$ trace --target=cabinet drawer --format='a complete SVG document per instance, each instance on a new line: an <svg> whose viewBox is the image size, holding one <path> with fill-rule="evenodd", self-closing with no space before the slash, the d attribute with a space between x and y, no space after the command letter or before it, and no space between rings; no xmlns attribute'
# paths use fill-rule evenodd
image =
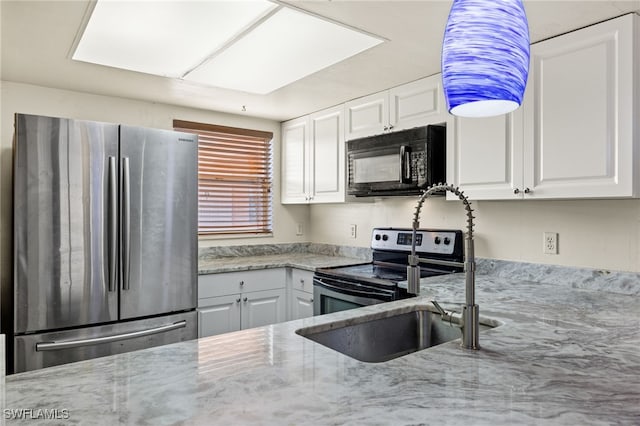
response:
<svg viewBox="0 0 640 426"><path fill-rule="evenodd" d="M298 269L292 269L292 289L297 290L303 291L309 293L313 293L313 277L314 273L310 271Z"/></svg>
<svg viewBox="0 0 640 426"><path fill-rule="evenodd" d="M282 288L286 286L286 276L284 268L277 268L273 269L268 269L244 271L216 274L200 275L198 279L198 299L247 292L258 291Z"/></svg>

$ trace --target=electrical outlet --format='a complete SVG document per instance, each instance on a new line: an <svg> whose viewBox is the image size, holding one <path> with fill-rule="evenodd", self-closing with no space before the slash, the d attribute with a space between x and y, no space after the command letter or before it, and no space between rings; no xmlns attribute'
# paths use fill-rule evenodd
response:
<svg viewBox="0 0 640 426"><path fill-rule="evenodd" d="M558 254L558 233L552 232L544 232L543 237L544 239L543 244L543 254Z"/></svg>
<svg viewBox="0 0 640 426"><path fill-rule="evenodd" d="M350 237L354 239L357 237L357 225L355 224L351 224L350 227Z"/></svg>
<svg viewBox="0 0 640 426"><path fill-rule="evenodd" d="M301 223L297 223L296 226L296 235L299 236L303 235L303 224Z"/></svg>

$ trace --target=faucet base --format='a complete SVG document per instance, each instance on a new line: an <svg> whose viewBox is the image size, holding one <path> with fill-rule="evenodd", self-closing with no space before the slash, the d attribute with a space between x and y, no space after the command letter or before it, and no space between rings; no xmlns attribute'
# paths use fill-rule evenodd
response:
<svg viewBox="0 0 640 426"><path fill-rule="evenodd" d="M421 274L420 270L420 266L416 266L417 262L416 265L411 265L407 266L407 277L408 283L407 292L414 295L418 296L420 292L420 278Z"/></svg>
<svg viewBox="0 0 640 426"><path fill-rule="evenodd" d="M465 305L462 309L462 321L463 325L462 332L463 333L461 346L466 349L476 350L480 350L479 339L479 305Z"/></svg>

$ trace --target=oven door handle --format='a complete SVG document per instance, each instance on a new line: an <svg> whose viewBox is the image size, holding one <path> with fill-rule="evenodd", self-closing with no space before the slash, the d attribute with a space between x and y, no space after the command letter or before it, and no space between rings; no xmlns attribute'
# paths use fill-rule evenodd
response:
<svg viewBox="0 0 640 426"><path fill-rule="evenodd" d="M381 291L368 290L364 291L332 285L325 282L320 279L314 279L314 284L340 293L349 294L355 294L360 295L366 297L376 296L387 297L393 297L394 293L390 291L388 292L383 290Z"/></svg>

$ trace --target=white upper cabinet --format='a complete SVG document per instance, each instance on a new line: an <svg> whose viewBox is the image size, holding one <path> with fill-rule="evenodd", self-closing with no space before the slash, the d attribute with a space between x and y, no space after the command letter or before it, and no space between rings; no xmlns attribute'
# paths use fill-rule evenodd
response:
<svg viewBox="0 0 640 426"><path fill-rule="evenodd" d="M444 123L448 119L448 114L442 84L442 79L441 74L438 74L393 88L389 90L389 130L397 131L432 124Z"/></svg>
<svg viewBox="0 0 640 426"><path fill-rule="evenodd" d="M522 108L510 114L487 118L456 118L451 120L452 125L447 125L447 181L462 188L469 199L499 199L520 198L523 181L523 157Z"/></svg>
<svg viewBox="0 0 640 426"><path fill-rule="evenodd" d="M397 131L432 124L443 123L447 118L447 113L442 86L441 74L428 77L384 91L350 101L345 104L345 139L350 140L391 131Z"/></svg>
<svg viewBox="0 0 640 426"><path fill-rule="evenodd" d="M455 118L453 131L448 131L447 150L447 181L461 187L471 199L523 199L635 197L639 195L637 177L639 172L640 122L634 124L634 117L640 110L640 74L636 15L627 15L532 45L529 79L522 108L507 116L477 119Z"/></svg>
<svg viewBox="0 0 640 426"><path fill-rule="evenodd" d="M307 203L309 199L309 181L310 177L309 166L310 157L309 126L308 116L283 123L281 133L282 137L281 154L282 162L281 185L281 203Z"/></svg>
<svg viewBox="0 0 640 426"><path fill-rule="evenodd" d="M634 157L638 157L638 134L634 134L634 118L638 113L638 88L634 99L634 85L640 83L640 71L638 67L637 36L634 43L634 27L639 19L635 14L618 18L533 45L531 51L531 78L529 79L528 96L525 100L524 146L525 188L531 188L529 196L537 198L594 197L630 197L638 194L634 186Z"/></svg>
<svg viewBox="0 0 640 426"><path fill-rule="evenodd" d="M282 124L282 144L281 203L286 204L345 202L345 169L344 116L344 106L340 105L310 115L286 122Z"/></svg>
<svg viewBox="0 0 640 426"><path fill-rule="evenodd" d="M345 158L344 123L344 107L341 105L336 107L312 114L310 118L311 141L312 151L310 189L310 202L317 203L345 202L345 175L346 171Z"/></svg>
<svg viewBox="0 0 640 426"><path fill-rule="evenodd" d="M383 133L388 130L389 124L389 105L388 90L350 101L345 104L346 131L345 134L346 140L354 139Z"/></svg>

